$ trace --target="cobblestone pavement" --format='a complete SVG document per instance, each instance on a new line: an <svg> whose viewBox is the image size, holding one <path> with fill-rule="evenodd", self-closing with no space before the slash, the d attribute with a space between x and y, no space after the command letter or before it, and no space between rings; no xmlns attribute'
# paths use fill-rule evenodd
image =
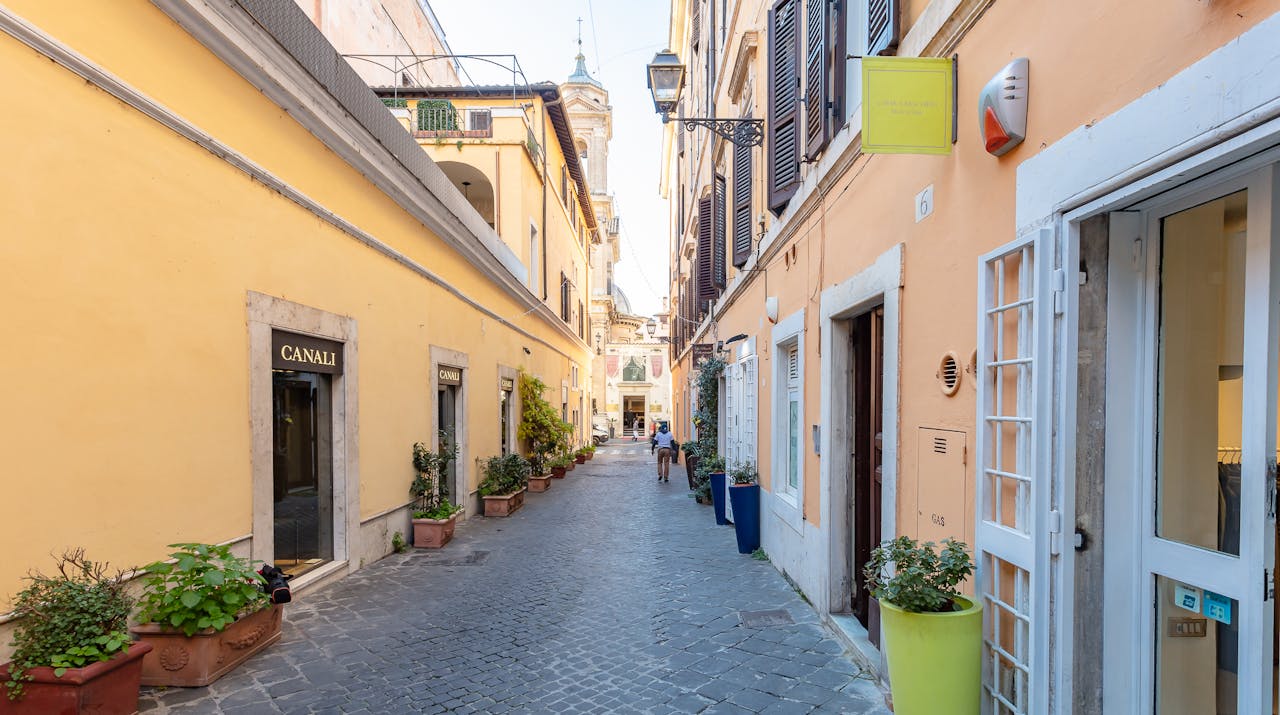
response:
<svg viewBox="0 0 1280 715"><path fill-rule="evenodd" d="M818 712L888 715L876 685L848 658L811 609L770 564L737 553L732 527L716 527L711 511L689 499L683 466L675 467L669 483L657 484L647 446L621 442L604 448L545 493L527 495L526 506L510 518L474 518L462 525L445 550L393 555L288 606L283 639L207 689L144 689L141 711L163 713L799 713ZM761 625L750 616L765 610L781 610Z"/></svg>

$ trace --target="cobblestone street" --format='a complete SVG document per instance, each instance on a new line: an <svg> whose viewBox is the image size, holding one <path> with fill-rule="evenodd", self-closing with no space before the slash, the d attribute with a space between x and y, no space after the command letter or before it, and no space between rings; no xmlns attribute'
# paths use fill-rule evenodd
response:
<svg viewBox="0 0 1280 715"><path fill-rule="evenodd" d="M525 507L509 519L471 518L444 550L391 556L288 607L283 640L208 689L143 689L142 712L203 713L438 713L886 713L879 691L820 623L818 617L769 563L736 553L732 527L716 527L709 507L695 505L686 487L683 465L674 468L670 483L655 484L647 445L615 441L543 494L528 494ZM758 611L782 611L761 619L750 618Z"/></svg>

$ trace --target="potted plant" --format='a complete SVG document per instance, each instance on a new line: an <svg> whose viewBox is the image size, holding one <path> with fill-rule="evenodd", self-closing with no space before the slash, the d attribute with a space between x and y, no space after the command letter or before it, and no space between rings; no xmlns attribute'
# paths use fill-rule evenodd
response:
<svg viewBox="0 0 1280 715"><path fill-rule="evenodd" d="M131 630L140 640L155 647L143 660L142 684L149 685L196 687L208 685L281 637L282 607L271 603L263 588L265 581L254 569L251 561L232 554L229 546L194 543L172 544L171 561L158 561L141 569L146 575L138 616L139 624Z"/></svg>
<svg viewBox="0 0 1280 715"><path fill-rule="evenodd" d="M549 460L549 465L551 469L552 476L555 478L564 478L567 469L572 464L572 460L568 459L565 455L559 455Z"/></svg>
<svg viewBox="0 0 1280 715"><path fill-rule="evenodd" d="M573 431L573 425L563 421L558 410L542 396L548 387L539 379L522 370L519 374L519 387L521 406L521 418L518 428L518 437L527 442L529 458L536 474L542 475L546 463L552 455L567 451L569 447L569 436Z"/></svg>
<svg viewBox="0 0 1280 715"><path fill-rule="evenodd" d="M724 458L713 453L699 461L699 470L704 473L711 502L714 507L715 521L717 525L729 525L726 512L727 494L727 478Z"/></svg>
<svg viewBox="0 0 1280 715"><path fill-rule="evenodd" d="M485 508L484 516L508 516L516 511L523 505L525 489L528 481L530 467L528 461L516 453L498 457L491 457L484 465L484 478L479 487L479 494L483 497Z"/></svg>
<svg viewBox="0 0 1280 715"><path fill-rule="evenodd" d="M595 445L588 443L583 448L584 453L585 451L587 461L588 460L592 459L596 451Z"/></svg>
<svg viewBox="0 0 1280 715"><path fill-rule="evenodd" d="M588 458L588 454L584 448L578 448L574 453L574 460L576 464L584 464Z"/></svg>
<svg viewBox="0 0 1280 715"><path fill-rule="evenodd" d="M85 559L83 548L64 553L57 561L55 576L34 573L28 577L30 584L17 595L13 612L18 618L13 643L12 661L0 667L0 678L6 685L5 697L0 697L0 713L28 715L92 712L132 713L136 711L143 657L152 649L149 644L132 642L126 627L132 604L121 572L109 573L107 565Z"/></svg>
<svg viewBox="0 0 1280 715"><path fill-rule="evenodd" d="M567 450L562 456L566 463L566 471L572 471L576 468L577 462L575 453Z"/></svg>
<svg viewBox="0 0 1280 715"><path fill-rule="evenodd" d="M452 504L448 498L447 481L443 477L447 474L449 465L456 459L456 446L442 430L439 436L439 447L434 452L420 443L413 444L413 463L416 473L409 490L415 501L412 513L413 535L413 546L420 548L441 548L450 541L454 533L457 520L464 507Z"/></svg>
<svg viewBox="0 0 1280 715"><path fill-rule="evenodd" d="M956 588L974 571L966 545L949 537L937 551L933 542L919 543L905 535L875 548L865 568L866 588L879 602L894 710L897 715L931 715L942 712L958 715L978 715L980 703L982 603L961 595Z"/></svg>
<svg viewBox="0 0 1280 715"><path fill-rule="evenodd" d="M530 460L530 470L528 480L528 490L535 493L548 491L551 485L552 475L546 468L533 467L533 460Z"/></svg>
<svg viewBox="0 0 1280 715"><path fill-rule="evenodd" d="M760 545L760 522L759 513L760 497L757 471L752 463L748 461L738 465L731 470L728 476L731 484L728 488L729 498L734 516L733 520L739 553L748 554L753 553Z"/></svg>

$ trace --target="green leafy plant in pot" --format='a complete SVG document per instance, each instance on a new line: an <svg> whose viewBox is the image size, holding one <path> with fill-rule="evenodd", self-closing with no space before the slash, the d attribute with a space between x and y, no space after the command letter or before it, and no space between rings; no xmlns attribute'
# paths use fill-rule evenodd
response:
<svg viewBox="0 0 1280 715"><path fill-rule="evenodd" d="M235 556L229 546L194 543L171 544L171 560L155 562L144 567L144 590L138 615L139 625L132 629L139 639L156 647L143 661L142 683L148 685L199 687L213 682L251 656L279 639L282 614L280 605L272 605L263 587L266 582L254 569L252 560Z"/></svg>
<svg viewBox="0 0 1280 715"><path fill-rule="evenodd" d="M12 713L91 712L132 712L136 710L142 660L152 646L133 643L126 627L132 604L121 572L110 572L107 565L87 559L83 549L68 551L58 558L54 576L36 572L28 576L29 585L15 597L14 613L18 618L14 636L12 662L0 667L0 681L5 682L6 698L0 698L0 712Z"/></svg>
<svg viewBox="0 0 1280 715"><path fill-rule="evenodd" d="M450 464L456 461L457 453L456 445L445 431L440 431L437 449L431 450L421 443L413 444L413 464L416 475L410 486L410 494L414 499L412 517L414 547L422 548L441 548L453 537L457 519L464 507L450 503L447 476Z"/></svg>
<svg viewBox="0 0 1280 715"><path fill-rule="evenodd" d="M490 457L483 466L484 477L477 490L485 502L485 516L509 516L521 507L531 468L529 461L517 454Z"/></svg>
<svg viewBox="0 0 1280 715"><path fill-rule="evenodd" d="M519 438L526 441L532 469L539 475L543 474L548 458L552 455L568 451L569 439L574 427L561 419L559 411L542 396L548 388L541 380L522 370L519 374L519 391L521 403L521 418L517 432Z"/></svg>
<svg viewBox="0 0 1280 715"><path fill-rule="evenodd" d="M973 564L965 544L948 537L939 550L932 541L921 544L903 535L874 549L864 571L868 591L879 601L895 714L900 715L932 715L943 712L955 715L977 715L980 709L982 616L981 603L961 595L957 589L973 572Z"/></svg>

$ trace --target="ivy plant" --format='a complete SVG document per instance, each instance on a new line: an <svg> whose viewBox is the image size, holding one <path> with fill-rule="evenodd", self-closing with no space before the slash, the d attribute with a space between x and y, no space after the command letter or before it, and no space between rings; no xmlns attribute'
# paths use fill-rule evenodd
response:
<svg viewBox="0 0 1280 715"><path fill-rule="evenodd" d="M145 566L144 594L140 602L139 621L146 623L154 623L177 630L189 637L206 628L221 632L239 617L265 608L270 600L262 587L264 579L254 571L251 561L232 555L230 547L195 543L169 544L177 550L169 555L174 561L159 561Z"/></svg>
<svg viewBox="0 0 1280 715"><path fill-rule="evenodd" d="M965 543L949 538L944 541L940 550L933 542L918 543L909 537L901 536L896 539L884 542L874 550L864 569L867 590L878 599L886 601L906 611L916 613L937 613L955 610L957 597L961 595L957 588L973 571L973 565Z"/></svg>
<svg viewBox="0 0 1280 715"><path fill-rule="evenodd" d="M710 499L709 473L723 471L725 467L724 461L718 454L718 429L719 379L726 366L724 361L714 356L704 359L698 366L695 381L698 396L693 417L697 437L691 443L683 446L686 452L686 460L692 458L697 465L694 474L694 490L696 495L704 500Z"/></svg>
<svg viewBox="0 0 1280 715"><path fill-rule="evenodd" d="M413 518L447 519L463 508L450 503L447 477L449 465L457 459L457 445L443 429L438 436L438 447L434 452L421 443L414 443L412 460L416 475L410 486L410 494L415 500Z"/></svg>
<svg viewBox="0 0 1280 715"><path fill-rule="evenodd" d="M14 650L6 684L8 698L16 700L22 696L24 683L31 680L28 670L51 665L59 678L69 669L107 660L116 654L128 651L131 639L127 631L128 617L134 603L127 591L122 572L111 572L106 564L86 559L83 548L66 552L57 559L55 575L34 572L28 576L29 585L17 594L14 604L14 613L18 618L12 644Z"/></svg>
<svg viewBox="0 0 1280 715"><path fill-rule="evenodd" d="M573 425L563 421L558 410L542 396L548 388L540 379L522 370L519 374L519 389L521 404L521 420L518 426L517 436L528 443L531 468L540 475L544 473L547 459L551 455L568 451Z"/></svg>

